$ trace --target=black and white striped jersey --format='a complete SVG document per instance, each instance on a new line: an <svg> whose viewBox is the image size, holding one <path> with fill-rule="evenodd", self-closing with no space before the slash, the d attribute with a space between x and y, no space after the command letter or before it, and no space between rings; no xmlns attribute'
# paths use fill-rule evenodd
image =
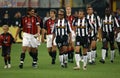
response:
<svg viewBox="0 0 120 78"><path fill-rule="evenodd" d="M69 31L71 30L69 22L65 19L60 20L59 18L55 23L54 26L53 32L56 36L60 36L67 35L72 32Z"/></svg>
<svg viewBox="0 0 120 78"><path fill-rule="evenodd" d="M113 32L114 32L114 27L120 27L117 19L115 19L117 18L112 15L108 15L110 16L105 15L105 16L102 20L102 27L101 27L103 32L108 32L106 33Z"/></svg>
<svg viewBox="0 0 120 78"><path fill-rule="evenodd" d="M88 36L89 32L89 29L93 29L93 27L89 20L84 17L83 19L79 19L79 18L74 20L73 25L73 27L74 25L76 29L75 30L76 36L78 36L83 37Z"/></svg>
<svg viewBox="0 0 120 78"><path fill-rule="evenodd" d="M96 35L98 33L98 29L101 25L100 17L94 14L90 15L87 15L87 19L90 21L93 26L93 30L90 34L91 37Z"/></svg>

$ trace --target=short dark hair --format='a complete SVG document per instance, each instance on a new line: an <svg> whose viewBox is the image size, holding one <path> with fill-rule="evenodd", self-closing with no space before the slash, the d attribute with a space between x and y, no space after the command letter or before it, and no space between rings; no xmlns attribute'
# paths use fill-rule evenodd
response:
<svg viewBox="0 0 120 78"><path fill-rule="evenodd" d="M64 9L60 9L57 11L59 11L65 14L65 13Z"/></svg>
<svg viewBox="0 0 120 78"><path fill-rule="evenodd" d="M34 8L30 7L27 9L27 13L28 12L32 10L36 10Z"/></svg>
<svg viewBox="0 0 120 78"><path fill-rule="evenodd" d="M84 15L85 13L86 12L82 9L79 9L78 13L79 12L83 12Z"/></svg>
<svg viewBox="0 0 120 78"><path fill-rule="evenodd" d="M55 9L51 9L50 12L54 12L55 15L57 12Z"/></svg>

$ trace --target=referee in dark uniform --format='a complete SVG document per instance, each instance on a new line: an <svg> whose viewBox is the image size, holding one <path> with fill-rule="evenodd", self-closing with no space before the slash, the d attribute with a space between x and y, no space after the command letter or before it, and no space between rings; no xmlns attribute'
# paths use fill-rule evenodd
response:
<svg viewBox="0 0 120 78"><path fill-rule="evenodd" d="M55 36L56 38L56 40L57 46L59 50L59 57L61 65L61 67L66 68L67 66L67 62L68 56L67 49L68 43L71 43L71 34L70 30L71 30L70 26L68 22L64 17L65 12L64 11L63 9L59 9L58 12L58 18L55 23L53 31L53 35L52 42L53 43Z"/></svg>
<svg viewBox="0 0 120 78"><path fill-rule="evenodd" d="M105 13L105 15L103 19L102 20L102 28L101 26L102 30L102 41L103 45L102 50L102 59L100 61L101 63L105 63L105 59L106 55L105 57L106 53L106 49L108 45L108 41L110 43L111 55L111 59L110 59L113 64L114 56L114 51L115 53L114 48L115 50L114 45L114 35L115 37L114 30L116 26L117 28L120 27L117 20L111 13L110 8L106 8Z"/></svg>

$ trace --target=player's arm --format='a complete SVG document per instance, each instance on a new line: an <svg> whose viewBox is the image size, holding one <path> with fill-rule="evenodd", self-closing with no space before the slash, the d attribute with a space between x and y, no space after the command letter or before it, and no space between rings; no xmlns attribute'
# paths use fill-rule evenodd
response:
<svg viewBox="0 0 120 78"><path fill-rule="evenodd" d="M54 40L56 36L55 34L56 30L56 28L54 24L53 32L52 36L53 34L52 39L52 46L54 41Z"/></svg>
<svg viewBox="0 0 120 78"><path fill-rule="evenodd" d="M44 40L45 36L44 38L46 31L47 33L47 22L46 20L44 26L43 24L42 33L42 42L44 42Z"/></svg>
<svg viewBox="0 0 120 78"><path fill-rule="evenodd" d="M69 35L69 44L72 45L72 36L71 31L71 27L68 21L67 28L67 32Z"/></svg>
<svg viewBox="0 0 120 78"><path fill-rule="evenodd" d="M0 50L2 47L2 42L1 33L0 36Z"/></svg>
<svg viewBox="0 0 120 78"><path fill-rule="evenodd" d="M23 25L22 23L23 19L22 21L23 17L20 22L20 25L19 25L15 35L15 39L14 37L15 41L17 41L17 37Z"/></svg>
<svg viewBox="0 0 120 78"><path fill-rule="evenodd" d="M116 39L118 32L119 34L120 28L120 26L116 17L114 17L114 25L115 27L114 28L115 32L114 30L115 37Z"/></svg>
<svg viewBox="0 0 120 78"><path fill-rule="evenodd" d="M18 28L15 35L15 41L17 41L17 37L21 29L21 28L18 27Z"/></svg>

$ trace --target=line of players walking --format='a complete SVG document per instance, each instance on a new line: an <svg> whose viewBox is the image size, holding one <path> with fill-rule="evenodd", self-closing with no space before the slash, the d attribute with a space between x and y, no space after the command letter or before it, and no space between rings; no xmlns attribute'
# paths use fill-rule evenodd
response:
<svg viewBox="0 0 120 78"><path fill-rule="evenodd" d="M87 70L87 63L91 64L95 64L96 55L97 45L96 47L98 31L102 36L102 57L100 61L101 63L105 63L106 51L107 53L108 45L108 41L110 44L110 48L111 58L110 60L113 64L114 60L115 46L114 47L115 38L116 36L117 41L120 42L120 38L119 29L120 27L117 19L111 13L110 9L108 8L106 8L104 17L100 19L100 17L96 14L94 12L92 7L90 6L86 8L87 12L87 15L84 10L80 9L78 12L78 16L76 17L74 17L71 13L72 10L70 6L66 6L65 9L67 11L64 11L64 9L59 9L58 12L54 9L51 9L50 12L50 18L43 23L41 18L36 14L34 9L33 8L29 8L27 11L27 16L24 16L22 19L21 24L18 29L16 33L15 38L13 42L17 40L17 36L21 28L23 31L22 51L22 52L20 56L20 63L19 68L23 68L24 61L27 49L32 59L33 57L33 61L32 65L35 69L36 68L38 67L37 63L38 59L38 46L40 42L44 42L44 37L46 32L46 39L47 39L46 43L48 51L49 54L52 59L51 64L55 64L56 59L57 49L58 47L60 64L62 68L67 68L69 62L73 63L74 62L73 57L75 57L75 61L76 65L73 69L75 70L79 70L81 68L80 64L82 60L83 64L83 67L82 65L83 70ZM9 58L9 62L7 65L6 59L8 55L10 56L10 47L9 50L6 50L7 46L4 50L2 49L3 56L5 60L5 67L6 69L8 64L10 69L11 65L10 64L10 60ZM0 41L0 45L3 47L8 45L3 45L7 43L5 42L4 44L4 38L2 38L3 36L1 35ZM41 40L40 38L40 34L42 35ZM10 41L9 45L10 43L9 47L12 43ZM58 17L55 16L58 15ZM120 46L117 47L120 48ZM13 36L12 39L13 41ZM40 32L41 30L41 34Z"/></svg>

